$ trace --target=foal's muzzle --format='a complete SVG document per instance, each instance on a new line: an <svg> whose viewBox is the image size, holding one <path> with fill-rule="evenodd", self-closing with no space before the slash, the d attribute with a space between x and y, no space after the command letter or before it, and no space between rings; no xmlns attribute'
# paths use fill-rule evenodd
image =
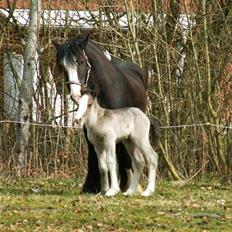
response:
<svg viewBox="0 0 232 232"><path fill-rule="evenodd" d="M72 101L74 101L77 105L81 96L80 95L76 96L71 95L71 97Z"/></svg>

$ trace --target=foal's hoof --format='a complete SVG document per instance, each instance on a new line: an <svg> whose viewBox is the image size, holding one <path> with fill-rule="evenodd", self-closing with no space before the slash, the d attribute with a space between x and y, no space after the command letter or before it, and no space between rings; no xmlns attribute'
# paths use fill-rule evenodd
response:
<svg viewBox="0 0 232 232"><path fill-rule="evenodd" d="M113 196L117 194L120 190L115 189L111 189L107 191L105 195L106 196Z"/></svg>
<svg viewBox="0 0 232 232"><path fill-rule="evenodd" d="M151 191L147 190L141 193L143 194L140 195L147 197L152 195L154 191Z"/></svg>
<svg viewBox="0 0 232 232"><path fill-rule="evenodd" d="M127 190L127 191L123 193L123 195L128 196L134 195L135 193L136 192L130 189Z"/></svg>

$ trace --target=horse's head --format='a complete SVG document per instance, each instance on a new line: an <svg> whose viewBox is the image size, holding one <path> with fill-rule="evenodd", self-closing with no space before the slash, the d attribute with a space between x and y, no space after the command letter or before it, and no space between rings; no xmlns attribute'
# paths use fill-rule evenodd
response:
<svg viewBox="0 0 232 232"><path fill-rule="evenodd" d="M59 69L64 72L65 82L69 86L71 97L77 103L81 95L81 86L86 86L89 78L91 67L90 65L84 49L87 45L89 40L89 34L85 37L79 37L69 40L62 44L60 44L53 42L56 48L57 52L57 64Z"/></svg>

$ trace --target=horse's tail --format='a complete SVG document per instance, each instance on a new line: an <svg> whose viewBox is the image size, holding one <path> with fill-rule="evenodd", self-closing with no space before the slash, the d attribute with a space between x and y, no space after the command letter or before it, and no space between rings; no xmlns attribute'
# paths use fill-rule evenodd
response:
<svg viewBox="0 0 232 232"><path fill-rule="evenodd" d="M156 118L152 117L148 118L150 119L150 141L152 146L156 148L157 147L158 147L160 140L160 123Z"/></svg>

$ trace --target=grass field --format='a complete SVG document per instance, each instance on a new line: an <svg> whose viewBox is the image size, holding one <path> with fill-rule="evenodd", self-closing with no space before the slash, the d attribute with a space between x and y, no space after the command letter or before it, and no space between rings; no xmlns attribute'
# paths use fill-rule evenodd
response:
<svg viewBox="0 0 232 232"><path fill-rule="evenodd" d="M232 186L223 186L213 181L205 183L188 183L158 182L157 186L157 190L154 196L146 198L139 196L126 197L120 194L115 197L109 198L96 195L80 194L81 181L70 179L32 179L18 180L0 179L0 231L76 231L80 232L85 231L186 231L232 231Z"/></svg>

